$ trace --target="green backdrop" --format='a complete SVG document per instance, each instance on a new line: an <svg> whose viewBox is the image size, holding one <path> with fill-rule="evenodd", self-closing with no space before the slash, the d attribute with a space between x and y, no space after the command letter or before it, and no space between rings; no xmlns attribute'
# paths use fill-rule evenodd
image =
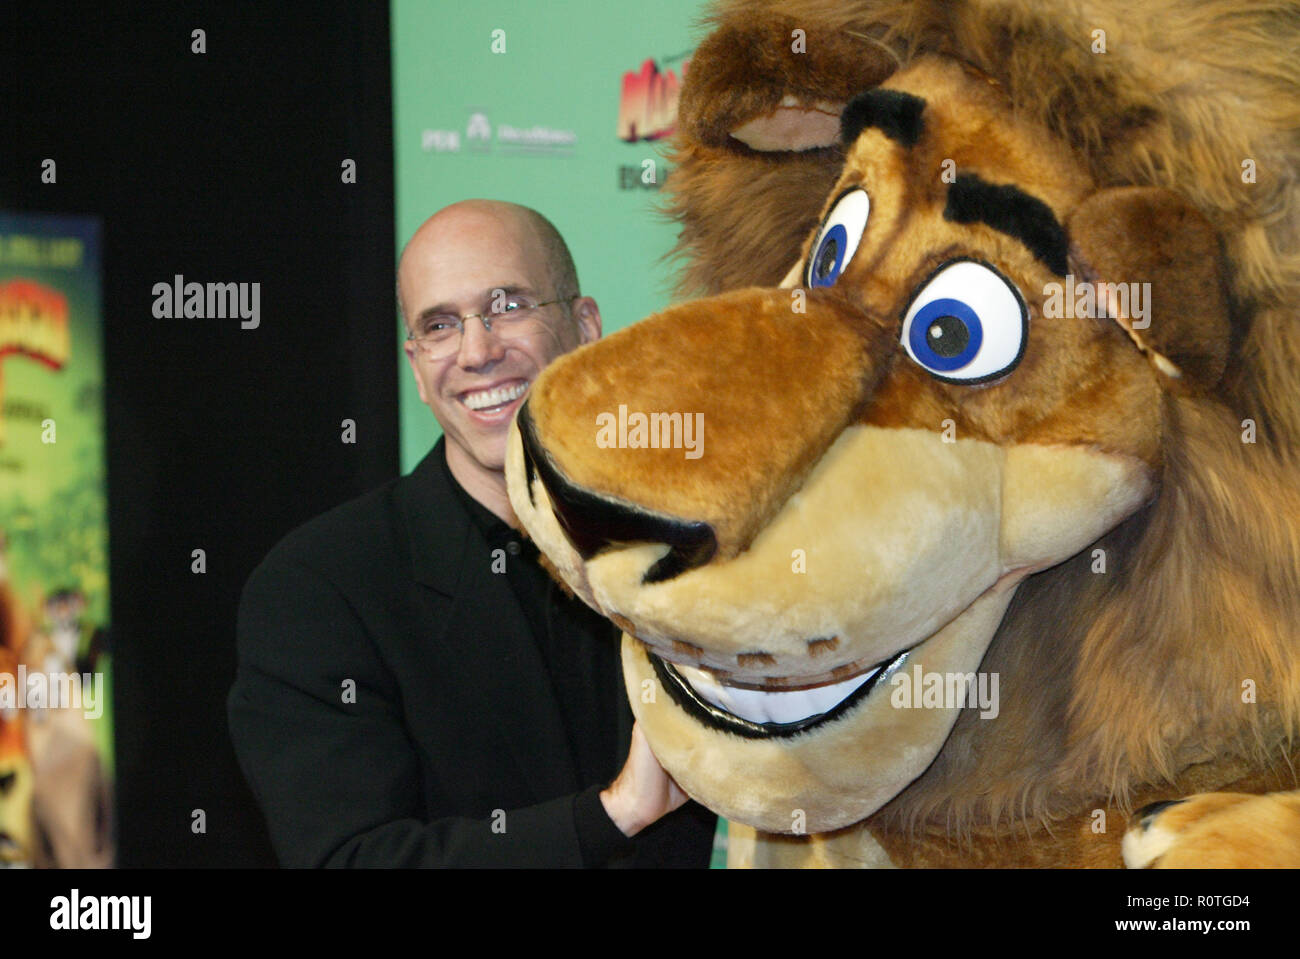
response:
<svg viewBox="0 0 1300 959"><path fill-rule="evenodd" d="M640 139L664 130L663 116L673 104L672 88L699 37L700 0L657 0L653 4L612 3L607 0L525 3L514 0L482 0L474 4L392 0L392 26L397 250L426 218L444 205L473 196L507 200L534 207L554 222L572 250L583 291L600 304L606 335L667 305L672 271L663 259L675 239L675 228L655 212L665 169L660 152L662 139ZM419 400L409 368L399 349L402 470L411 470L441 433L430 411ZM624 75L631 73L628 102L623 108L623 135L638 137L633 143L619 137ZM647 160L654 162L655 184L643 183Z"/></svg>

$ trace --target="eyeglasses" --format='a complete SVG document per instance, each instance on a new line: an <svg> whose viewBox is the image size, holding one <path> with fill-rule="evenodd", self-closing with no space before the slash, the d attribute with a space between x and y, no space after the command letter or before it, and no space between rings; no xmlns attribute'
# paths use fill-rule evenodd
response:
<svg viewBox="0 0 1300 959"><path fill-rule="evenodd" d="M480 320L488 332L494 333L503 340L523 338L545 328L545 322L540 312L543 307L576 299L576 295L539 302L525 294L498 294L493 299L488 312L463 314L445 313L428 314L418 319L418 330L409 330L407 338L431 359L443 359L460 351L465 321L476 318Z"/></svg>

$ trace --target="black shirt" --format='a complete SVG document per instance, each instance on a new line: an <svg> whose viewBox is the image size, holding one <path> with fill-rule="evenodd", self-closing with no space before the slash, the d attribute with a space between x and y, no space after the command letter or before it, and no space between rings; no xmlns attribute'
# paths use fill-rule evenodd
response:
<svg viewBox="0 0 1300 959"><path fill-rule="evenodd" d="M608 816L598 795L618 774L626 758L630 740L620 733L618 718L626 711L625 733L630 733L631 719L623 688L618 629L563 588L542 568L536 546L467 493L441 456L442 470L489 546L493 571L505 575L528 621L561 711L571 755L581 782L594 783L575 798L574 819L583 857L588 865L616 864L643 867L707 867L716 817L697 803L689 802L628 840ZM666 826L676 821L676 833Z"/></svg>
<svg viewBox="0 0 1300 959"><path fill-rule="evenodd" d="M706 866L716 819L694 803L669 814L628 841L607 816L598 794L625 762L633 716L621 689L618 645L599 617L590 618L591 635L568 636L556 612L560 597L544 579L520 580L522 596L543 598L530 614L512 586L495 577L530 570L505 542L496 575L490 547L445 465L445 443L439 442L412 472L309 521L283 538L251 574L242 594L237 625L239 668L228 701L231 739L265 817L281 863L294 866ZM547 683L579 686L579 703L564 708ZM530 618L540 610L552 623L535 637ZM580 681L587 667L599 682ZM578 778L578 763L596 777Z"/></svg>
<svg viewBox="0 0 1300 959"><path fill-rule="evenodd" d="M542 568L536 546L467 493L453 477L443 458L447 476L491 550L491 570L505 576L529 622L562 713L575 766L582 782L607 782L621 769L617 725L612 721L624 706L618 655L620 634L617 628L567 592ZM594 717L603 717L605 721L593 722Z"/></svg>

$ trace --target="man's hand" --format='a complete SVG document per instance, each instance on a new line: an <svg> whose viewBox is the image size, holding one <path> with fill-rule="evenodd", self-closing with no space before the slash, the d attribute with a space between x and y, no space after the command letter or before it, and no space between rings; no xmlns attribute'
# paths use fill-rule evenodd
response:
<svg viewBox="0 0 1300 959"><path fill-rule="evenodd" d="M624 767L614 782L599 794L608 816L626 836L631 837L663 816L681 806L689 798L660 765L639 728L639 723L634 723L628 757Z"/></svg>

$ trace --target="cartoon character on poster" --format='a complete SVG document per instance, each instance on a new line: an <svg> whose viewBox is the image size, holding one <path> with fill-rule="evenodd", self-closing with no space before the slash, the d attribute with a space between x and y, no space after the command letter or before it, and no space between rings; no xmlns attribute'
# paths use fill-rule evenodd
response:
<svg viewBox="0 0 1300 959"><path fill-rule="evenodd" d="M99 233L97 221L74 217L0 214L0 628L0 865L90 868L112 866L110 658L107 654L107 549L99 298Z"/></svg>

